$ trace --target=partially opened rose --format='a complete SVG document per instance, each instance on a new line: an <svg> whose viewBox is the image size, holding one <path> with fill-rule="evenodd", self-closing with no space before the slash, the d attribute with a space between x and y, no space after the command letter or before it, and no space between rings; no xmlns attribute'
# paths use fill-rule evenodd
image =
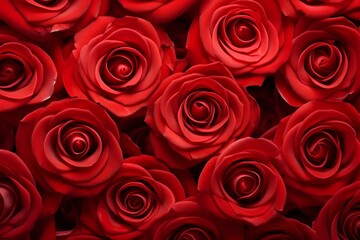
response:
<svg viewBox="0 0 360 240"><path fill-rule="evenodd" d="M30 231L33 227L41 211L42 203L41 197L36 188L34 180L29 170L21 159L15 154L9 151L4 150L0 150L0 210L0 239L26 239Z"/></svg>
<svg viewBox="0 0 360 240"><path fill-rule="evenodd" d="M291 51L291 47L293 24L291 20L285 18L282 13L276 0L211 0L209 1L203 1L198 14L193 21L188 35L187 46L189 53L191 64L206 63L220 61L228 68L242 85L261 85L265 75L274 74L287 59Z"/></svg>
<svg viewBox="0 0 360 240"><path fill-rule="evenodd" d="M360 41L360 32L354 24L345 18L339 17L325 19L314 22L313 19L301 19L297 24L293 44L293 48L289 60L279 72L275 80L277 88L286 102L293 106L299 106L309 101L317 99L340 101L344 99L350 94L360 91L360 72L358 67L360 60L360 51L358 44Z"/></svg>
<svg viewBox="0 0 360 240"><path fill-rule="evenodd" d="M268 221L277 214L277 212L282 210L285 204L286 196L286 192L285 185L277 169L281 163L278 158L280 153L278 148L274 144L268 140L264 139L243 138L229 145L219 156L212 159L206 164L199 177L198 187L200 194L199 201L204 208L208 211L223 219L239 220L248 224L255 225L259 225Z"/></svg>
<svg viewBox="0 0 360 240"><path fill-rule="evenodd" d="M318 216L313 225L313 227L316 231L320 239L338 240L359 239L360 237L359 227L360 217L360 182L355 182L348 186L341 188L325 205L321 210Z"/></svg>
<svg viewBox="0 0 360 240"><path fill-rule="evenodd" d="M259 119L259 109L257 104L244 88L240 87L227 69L220 63L195 65L184 73L173 74L163 81L151 98L145 121L151 128L149 142L156 156L162 160L171 168L184 169L206 160L218 153L227 145L237 138L249 136L256 127Z"/></svg>
<svg viewBox="0 0 360 240"><path fill-rule="evenodd" d="M156 28L149 22L141 18L129 17L125 17L117 19L110 17L100 17L87 27L80 31L75 36L75 48L69 60L63 76L64 85L70 96L74 96L90 100L99 103L110 112L119 117L127 117L145 109L148 104L149 98L157 88L163 78L170 74L175 63L175 52L172 44L165 32L158 28Z"/></svg>
<svg viewBox="0 0 360 240"><path fill-rule="evenodd" d="M121 166L123 158L123 152L120 146L120 142L121 138L116 125L104 109L98 105L87 100L77 99L65 99L60 101L55 101L44 108L40 108L31 113L21 120L16 136L16 148L17 152L22 158L33 174L35 179L46 191L57 192L65 195L78 196L93 196L100 192Z"/></svg>
<svg viewBox="0 0 360 240"><path fill-rule="evenodd" d="M28 1L16 0L4 0L1 2L0 15L0 19L15 29L28 36L38 41L42 41L48 37L52 33L60 31L65 31L69 34L77 31L91 22L98 16L107 12L109 5L109 0L83 0L79 1L75 0L32 0Z"/></svg>
<svg viewBox="0 0 360 240"><path fill-rule="evenodd" d="M0 26L0 108L0 112L16 109L22 106L41 103L48 99L53 94L55 82L57 77L57 72L52 59L43 49L18 35L12 30L4 26ZM0 9L4 9L3 5Z"/></svg>
<svg viewBox="0 0 360 240"><path fill-rule="evenodd" d="M296 208L315 207L320 207L338 190L342 187L360 179L359 169L360 165L360 115L352 105L342 102L318 101L314 101L303 105L299 108L291 115L281 120L277 128L274 139L274 143L278 145L281 151L281 156L283 163L278 169L284 176L284 181L286 185L288 194L288 204L295 204Z"/></svg>
<svg viewBox="0 0 360 240"><path fill-rule="evenodd" d="M128 158L124 161L122 167L114 177L102 193L98 197L85 200L81 218L82 222L92 231L101 236L122 240L129 239L138 239L144 236L144 232L149 231L153 226L155 221L163 217L167 214L174 203L185 198L184 190L176 177L171 173L165 165L157 160L153 157L145 155Z"/></svg>

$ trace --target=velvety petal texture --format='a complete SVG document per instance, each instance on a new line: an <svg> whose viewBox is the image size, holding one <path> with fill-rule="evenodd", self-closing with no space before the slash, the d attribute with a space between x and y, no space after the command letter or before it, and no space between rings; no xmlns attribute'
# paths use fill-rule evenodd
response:
<svg viewBox="0 0 360 240"><path fill-rule="evenodd" d="M277 212L282 210L285 204L286 196L285 184L277 170L280 164L279 157L279 149L271 142L265 139L244 138L229 145L219 156L212 159L206 164L199 177L198 188L200 192L199 201L203 207L221 218L226 219L228 218L241 221L251 225L259 225L264 223L276 215Z"/></svg>
<svg viewBox="0 0 360 240"><path fill-rule="evenodd" d="M275 144L279 146L283 163L280 169L281 173L284 174L284 181L287 187L288 193L288 200L293 203L298 207L321 206L338 190L342 187L349 184L359 178L360 157L359 153L360 147L359 143L360 131L360 115L351 104L341 102L341 103L321 101L314 101L303 105L290 116L284 119L279 123L274 139Z"/></svg>
<svg viewBox="0 0 360 240"><path fill-rule="evenodd" d="M151 231L147 233L144 239L148 240L152 239L179 240L185 239L204 240L219 240L223 239L232 240L243 240L243 227L237 223L221 220L209 214L201 209L201 204L189 199L174 204L169 213L158 221L151 230Z"/></svg>
<svg viewBox="0 0 360 240"><path fill-rule="evenodd" d="M158 29L144 19L132 17L125 17L118 19L110 17L101 17L75 35L75 48L68 62L68 68L65 70L63 78L65 87L70 96L74 96L91 100L100 104L110 112L115 115L121 117L127 117L133 115L146 107L150 97L160 84L161 79L169 75L172 71L175 61L175 52L171 42L165 33Z"/></svg>
<svg viewBox="0 0 360 240"><path fill-rule="evenodd" d="M299 106L309 101L317 99L340 101L349 95L360 90L360 72L358 67L359 63L360 50L358 44L360 41L360 32L353 23L343 17L324 19L314 23L311 19L302 18L297 24L295 34L296 36L293 41L293 49L290 57L288 61L280 71L276 79L276 85L283 98L292 106Z"/></svg>
<svg viewBox="0 0 360 240"><path fill-rule="evenodd" d="M19 108L25 105L29 105L41 103L50 98L53 93L55 82L57 78L57 71L53 61L49 55L41 48L13 31L9 28L4 26L0 26L0 106L1 104L0 112L12 110Z"/></svg>
<svg viewBox="0 0 360 240"><path fill-rule="evenodd" d="M164 80L151 98L145 121L151 128L149 140L155 155L165 162L171 168L184 169L208 159L216 154L225 146L240 137L249 136L257 125L259 117L259 108L254 100L245 89L238 85L228 70L220 63L197 65L182 73L175 74Z"/></svg>
<svg viewBox="0 0 360 240"><path fill-rule="evenodd" d="M351 239L359 239L360 237L359 227L360 215L360 211L359 207L360 203L360 182L354 182L354 183L339 190L325 205L320 212L315 222L313 227L317 232L320 239L340 240Z"/></svg>
<svg viewBox="0 0 360 240"><path fill-rule="evenodd" d="M90 229L100 236L108 237L111 239L136 239L142 236L143 238L145 232L152 228L156 220L161 218L168 213L174 203L185 198L184 191L178 179L171 173L165 165L153 157L145 155L129 158L124 161L122 167L114 177L112 181L98 197L85 200L81 218L83 223Z"/></svg>
<svg viewBox="0 0 360 240"><path fill-rule="evenodd" d="M291 51L293 26L292 20L284 18L276 0L212 0L210 1L203 1L198 14L192 23L188 36L187 45L190 56L190 60L192 64L205 63L220 61L229 69L242 86L253 85L261 85L266 75L276 72L287 59Z"/></svg>
<svg viewBox="0 0 360 240"><path fill-rule="evenodd" d="M1 208L0 217L0 239L25 239L37 220L41 211L42 203L41 197L36 188L35 182L29 170L21 159L15 154L6 150L0 150L0 210Z"/></svg>
<svg viewBox="0 0 360 240"><path fill-rule="evenodd" d="M16 145L17 151L31 170L37 182L46 190L72 196L93 196L100 192L121 166L123 158L123 154L120 144L120 134L115 124L108 114L98 105L87 100L77 99L67 99L57 102L53 102L45 108L41 108L28 115L21 121L16 137Z"/></svg>
<svg viewBox="0 0 360 240"><path fill-rule="evenodd" d="M282 10L286 16L290 16L295 18L304 15L310 18L324 18L334 16L345 15L351 18L360 19L360 2L356 0L333 0L327 1L319 0L321 1L314 0L316 1L310 0L278 0Z"/></svg>
<svg viewBox="0 0 360 240"><path fill-rule="evenodd" d="M83 0L79 1L75 0L34 0L20 1L4 0L0 9L0 19L24 34L38 41L42 41L49 38L51 33L58 32L68 32L65 34L72 34L88 24L98 16L104 14L108 11L110 2L109 0Z"/></svg>
<svg viewBox="0 0 360 240"><path fill-rule="evenodd" d="M132 13L138 14L152 22L157 23L168 22L178 17L186 11L192 6L200 0L197 0L149 0L118 0L119 3L127 10Z"/></svg>

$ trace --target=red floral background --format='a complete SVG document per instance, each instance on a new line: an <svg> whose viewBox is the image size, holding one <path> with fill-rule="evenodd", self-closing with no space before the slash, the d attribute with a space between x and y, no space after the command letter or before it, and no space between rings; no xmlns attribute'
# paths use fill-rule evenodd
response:
<svg viewBox="0 0 360 240"><path fill-rule="evenodd" d="M360 0L54 0L2 0L0 7L0 239L37 240L139 239L160 240L232 240L282 239L331 240L360 239Z"/></svg>

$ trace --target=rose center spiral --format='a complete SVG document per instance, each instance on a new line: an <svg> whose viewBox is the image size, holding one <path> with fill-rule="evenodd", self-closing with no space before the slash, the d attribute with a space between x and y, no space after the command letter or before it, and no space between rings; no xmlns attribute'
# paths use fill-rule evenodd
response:
<svg viewBox="0 0 360 240"><path fill-rule="evenodd" d="M138 62L136 57L130 52L123 50L115 50L109 54L106 59L104 63L105 63L102 74L105 81L111 86L119 84L119 81L129 81L134 75L138 66Z"/></svg>
<svg viewBox="0 0 360 240"><path fill-rule="evenodd" d="M226 172L224 182L224 187L226 191L229 195L231 197L238 202L245 204L250 201L257 198L260 193L260 187L261 177L257 168L248 164L241 163L237 163L231 167Z"/></svg>
<svg viewBox="0 0 360 240"><path fill-rule="evenodd" d="M201 101L195 101L191 106L190 111L193 118L199 121L205 120L208 116L209 114L209 110L205 103Z"/></svg>
<svg viewBox="0 0 360 240"><path fill-rule="evenodd" d="M0 86L8 86L20 79L24 72L24 66L20 61L13 59L9 58L5 58L7 59L0 60Z"/></svg>
<svg viewBox="0 0 360 240"><path fill-rule="evenodd" d="M245 41L249 41L253 40L256 36L256 33L252 25L246 21L238 21L236 25L235 26L235 30L236 34L241 40Z"/></svg>

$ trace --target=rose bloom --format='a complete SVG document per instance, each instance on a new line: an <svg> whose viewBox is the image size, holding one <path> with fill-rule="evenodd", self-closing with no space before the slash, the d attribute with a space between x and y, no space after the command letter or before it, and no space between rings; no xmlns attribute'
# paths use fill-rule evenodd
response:
<svg viewBox="0 0 360 240"><path fill-rule="evenodd" d="M108 237L112 239L138 239L144 232L153 227L154 221L164 216L170 209L174 203L185 198L184 190L175 176L168 169L164 164L158 161L153 157L145 155L129 158L125 160L120 170L113 178L111 182L106 188L98 197L85 200L81 218L84 225L99 235Z"/></svg>
<svg viewBox="0 0 360 240"><path fill-rule="evenodd" d="M277 169L280 163L278 157L280 153L279 150L271 141L264 139L243 138L233 143L223 150L219 156L212 159L206 164L199 177L198 188L200 192L199 202L209 211L221 218L226 219L240 220L249 224L256 225L263 224L276 215L277 212L282 210L285 204L286 196L286 192L285 185Z"/></svg>
<svg viewBox="0 0 360 240"><path fill-rule="evenodd" d="M148 99L157 88L162 78L170 74L176 61L174 48L166 33L159 29L155 28L148 22L140 18L130 17L125 17L118 19L110 17L100 17L75 35L75 48L64 71L63 81L66 89L70 96L75 96L91 100L100 104L110 112L115 115L121 117L127 117L145 109L148 104Z"/></svg>
<svg viewBox="0 0 360 240"><path fill-rule="evenodd" d="M201 208L200 203L195 202L191 199L186 200L175 203L167 215L159 219L145 236L146 240L160 239L169 240L195 239L228 240L243 240L243 226L238 224L240 223L223 220L211 215L205 210Z"/></svg>
<svg viewBox="0 0 360 240"><path fill-rule="evenodd" d="M120 146L120 141L121 137L116 125L104 109L98 105L87 100L77 99L66 99L59 101L55 101L44 108L40 108L29 114L25 118L21 120L16 136L16 149L33 174L37 182L47 191L60 193L65 195L76 196L93 196L100 192L121 166L123 156L123 152Z"/></svg>
<svg viewBox="0 0 360 240"><path fill-rule="evenodd" d="M316 207L321 206L338 190L343 186L347 185L359 178L360 150L359 140L360 132L360 115L351 104L340 102L314 101L303 105L299 108L291 115L281 120L277 128L274 139L274 143L278 145L281 151L281 156L283 163L279 169L284 176L284 181L287 187L288 197L288 202L294 204L297 208Z"/></svg>
<svg viewBox="0 0 360 240"><path fill-rule="evenodd" d="M109 8L109 0L83 0L79 1L75 0L29 0L25 1L17 0L1 0L0 19L15 29L37 41L42 41L48 37L49 37L50 33L66 31L66 34L72 34L85 26L95 19L98 16L106 13Z"/></svg>
<svg viewBox="0 0 360 240"><path fill-rule="evenodd" d="M4 150L0 150L0 173L1 177L0 184L0 207L1 211L0 216L0 239L27 239L28 235L38 218L42 207L42 202L41 197L36 188L34 180L29 170L21 159L15 154L9 151Z"/></svg>
<svg viewBox="0 0 360 240"><path fill-rule="evenodd" d="M272 219L268 222L260 226L254 227L247 227L245 230L245 239L248 240L269 240L275 239L288 240L305 240L303 239L312 240L316 240L320 239L324 240L329 238L318 238L315 232L311 228L304 224L294 219L284 217L280 215L278 215Z"/></svg>
<svg viewBox="0 0 360 240"><path fill-rule="evenodd" d="M339 240L356 239L360 239L359 225L360 217L360 212L359 208L360 202L360 182L355 182L350 185L344 187L339 190L325 205L321 210L318 216L313 225L313 227L316 231L320 239Z"/></svg>
<svg viewBox="0 0 360 240"><path fill-rule="evenodd" d="M178 17L189 9L193 5L199 1L197 0L160 0L162 1L154 0L139 1L137 0L117 0L124 8L130 12L135 13L142 17L147 19L152 22L157 23L169 22L169 21L173 20Z"/></svg>
<svg viewBox="0 0 360 240"><path fill-rule="evenodd" d="M321 18L337 16L341 15L345 15L348 17L355 19L360 19L360 2L357 0L333 0L329 1L319 0L314 1L312 0L280 0L279 3L283 12L286 16L297 17L304 15L310 18Z"/></svg>
<svg viewBox="0 0 360 240"><path fill-rule="evenodd" d="M32 43L20 36L12 30L7 27L0 25L0 108L0 112L13 110L25 105L29 105L41 103L48 99L53 94L54 86L57 76L57 72L54 63L48 54L38 46ZM3 5L0 9L4 9Z"/></svg>
<svg viewBox="0 0 360 240"><path fill-rule="evenodd" d="M312 100L319 99L339 101L344 99L349 94L358 92L360 88L360 71L357 69L360 61L360 51L358 44L360 41L360 32L353 23L342 17L319 20L314 22L312 19L301 19L296 26L295 37L293 41L293 50L288 62L284 66L279 73L276 80L276 86L283 98L292 106L300 106L305 103Z"/></svg>
<svg viewBox="0 0 360 240"><path fill-rule="evenodd" d="M212 0L210 1L203 1L198 15L193 21L189 31L187 46L189 52L190 60L192 64L220 61L228 68L242 85L261 85L266 75L275 73L280 67L287 60L291 50L293 22L283 16L276 0Z"/></svg>
<svg viewBox="0 0 360 240"><path fill-rule="evenodd" d="M145 120L151 128L151 132L149 136L149 142L156 156L162 160L171 168L185 169L208 159L219 152L224 147L239 137L249 136L256 127L259 119L259 109L255 100L248 94L244 88L239 87L229 71L219 63L204 65L198 65L191 68L184 73L173 74L162 82L152 97Z"/></svg>

